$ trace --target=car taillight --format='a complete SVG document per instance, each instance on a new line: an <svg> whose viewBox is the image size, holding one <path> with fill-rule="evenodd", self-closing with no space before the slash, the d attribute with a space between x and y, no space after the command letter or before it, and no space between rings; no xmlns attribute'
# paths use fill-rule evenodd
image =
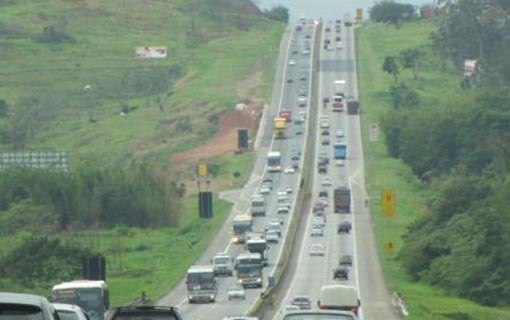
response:
<svg viewBox="0 0 510 320"><path fill-rule="evenodd" d="M348 310L352 312L357 315L358 315L358 307L353 307Z"/></svg>

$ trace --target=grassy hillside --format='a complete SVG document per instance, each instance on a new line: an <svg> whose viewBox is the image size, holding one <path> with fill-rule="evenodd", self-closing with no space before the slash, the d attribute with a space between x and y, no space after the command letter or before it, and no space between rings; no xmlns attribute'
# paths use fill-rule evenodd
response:
<svg viewBox="0 0 510 320"><path fill-rule="evenodd" d="M360 79L361 101L364 112L362 117L368 188L371 199L371 211L374 215L376 223L376 233L381 261L390 289L402 293L407 303L411 314L410 319L510 319L510 311L502 309L483 307L470 301L446 295L443 291L420 283L413 282L406 274L397 258L397 254L403 243L401 236L407 231L407 227L425 213L425 202L434 194L433 190L425 189L407 166L401 160L388 157L383 134L379 130L379 142L370 143L368 137L368 124L375 122L379 123L382 115L392 108L388 91L393 82L393 78L381 70L385 56L397 56L401 50L427 45L430 32L434 30L435 24L431 22L418 22L403 25L400 29L379 24L368 23L358 30L357 38ZM422 101L423 106L439 104L453 94L459 91L460 73L448 64L441 67L441 61L429 52L429 56L421 60L417 79L413 80L411 72L407 70L401 72L400 79L416 90ZM397 217L390 219L382 217L380 207L380 193L382 188L392 187L396 190L397 204ZM391 241L395 246L397 253L390 255L386 250L386 244Z"/></svg>
<svg viewBox="0 0 510 320"><path fill-rule="evenodd" d="M190 168L173 168L168 160L172 154L201 144L217 131L220 115L241 101L262 103L268 97L272 82L274 66L284 25L268 19L247 0L112 0L0 0L0 100L8 102L7 114L0 113L0 151L15 150L63 150L72 152L72 167L85 162L107 167L123 166L136 158L148 159L158 172L169 173L175 183L186 181L195 172ZM198 219L196 195L189 192L182 202L181 220L178 227L157 230L119 227L111 230L68 231L57 235L65 243L73 243L105 253L108 263L108 281L110 285L113 305L123 304L137 297L145 290L149 299L155 300L182 277L188 266L198 258L222 224L230 209L231 204L216 199L214 203L215 218L205 222ZM212 183L216 190L239 186L247 177L253 158L249 153L242 155L227 154L210 160L218 175ZM141 59L135 57L135 46L167 46L167 59ZM0 287L48 294L49 287L41 283L29 288L0 277ZM0 245L7 251L17 246L31 235L24 231L11 236L0 235ZM235 171L240 173L239 179L232 178Z"/></svg>
<svg viewBox="0 0 510 320"><path fill-rule="evenodd" d="M9 105L9 117L1 120L1 150L13 149L12 136L19 140L18 148L37 150L55 149L72 151L74 161L80 160L127 161L136 156L154 153L167 155L199 144L216 130L218 115L246 97L239 97L238 84L258 71L264 72L264 80L256 94L264 98L270 85L271 72L283 25L268 20L247 1L192 1L182 0L160 1L155 0L141 1L132 0L106 1L97 0L51 1L16 0L0 2L0 99L5 99ZM168 46L168 59L135 59L134 49L140 46ZM122 110L130 112L125 116L120 115Z"/></svg>

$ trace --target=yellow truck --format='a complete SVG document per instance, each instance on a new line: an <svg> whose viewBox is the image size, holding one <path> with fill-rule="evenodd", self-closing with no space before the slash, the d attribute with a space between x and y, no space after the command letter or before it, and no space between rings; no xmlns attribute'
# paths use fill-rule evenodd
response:
<svg viewBox="0 0 510 320"><path fill-rule="evenodd" d="M282 117L278 117L274 119L274 138L277 139L285 139L286 137L286 131L287 119Z"/></svg>

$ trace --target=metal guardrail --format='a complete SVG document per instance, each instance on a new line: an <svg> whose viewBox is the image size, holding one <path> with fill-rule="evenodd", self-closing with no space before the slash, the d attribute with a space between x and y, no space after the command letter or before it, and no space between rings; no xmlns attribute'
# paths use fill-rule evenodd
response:
<svg viewBox="0 0 510 320"><path fill-rule="evenodd" d="M410 314L407 308L405 301L401 295L397 292L393 292L391 302L392 304L396 309L400 315L400 316L405 317L409 316Z"/></svg>

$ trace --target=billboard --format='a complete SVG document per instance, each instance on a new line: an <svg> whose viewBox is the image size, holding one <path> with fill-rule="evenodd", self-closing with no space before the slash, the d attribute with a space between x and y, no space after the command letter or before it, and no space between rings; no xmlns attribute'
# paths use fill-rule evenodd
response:
<svg viewBox="0 0 510 320"><path fill-rule="evenodd" d="M381 204L383 216L388 217L394 217L396 213L396 194L394 189L388 188L389 189L385 189L382 191L381 200Z"/></svg>
<svg viewBox="0 0 510 320"><path fill-rule="evenodd" d="M477 70L477 66L478 60L471 59L467 59L464 63L464 75L467 76L472 76Z"/></svg>
<svg viewBox="0 0 510 320"><path fill-rule="evenodd" d="M166 58L167 56L167 47L165 46L161 46L151 47L145 46L143 47L137 47L135 50L135 54L137 58Z"/></svg>
<svg viewBox="0 0 510 320"><path fill-rule="evenodd" d="M201 160L198 164L198 166L197 173L198 177L208 177L208 164L205 160Z"/></svg>
<svg viewBox="0 0 510 320"><path fill-rule="evenodd" d="M355 19L357 23L360 23L362 21L363 11L361 8L357 8L356 10Z"/></svg>
<svg viewBox="0 0 510 320"><path fill-rule="evenodd" d="M3 170L13 168L25 168L46 169L50 169L60 171L69 171L69 164L70 156L68 152L58 151L60 152L4 152L0 153L0 170Z"/></svg>

